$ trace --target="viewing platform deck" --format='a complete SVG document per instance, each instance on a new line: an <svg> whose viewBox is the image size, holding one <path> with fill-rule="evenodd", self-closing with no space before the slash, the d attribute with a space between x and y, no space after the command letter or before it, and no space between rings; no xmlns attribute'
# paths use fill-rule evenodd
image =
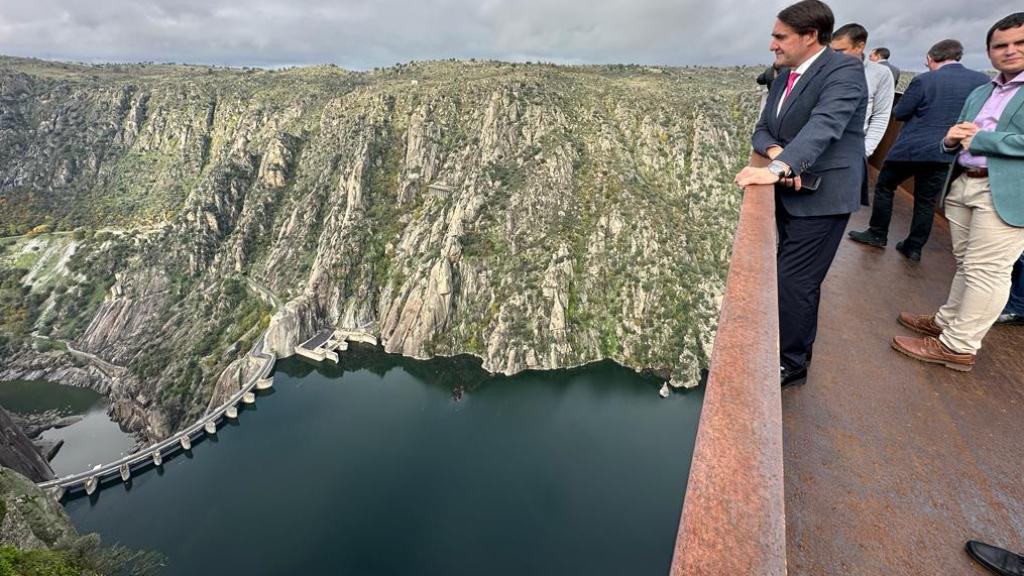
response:
<svg viewBox="0 0 1024 576"><path fill-rule="evenodd" d="M791 574L913 575L918 574L989 574L963 553L964 542L973 538L1021 551L1024 547L1024 326L995 326L987 335L973 372L963 373L909 359L890 347L891 336L913 334L895 322L899 311L930 313L945 301L955 269L947 221L939 217L919 264L910 263L892 247L906 235L912 202L908 194L898 194L889 247L883 251L844 240L823 288L817 344L806 384L785 388L782 393L784 464L788 563ZM863 209L851 218L849 229L865 230L871 209Z"/></svg>
<svg viewBox="0 0 1024 576"><path fill-rule="evenodd" d="M888 249L874 249L844 239L823 287L817 340L807 382L779 390L773 194L770 187L750 187L745 193L671 570L673 576L736 574L765 576L800 575L914 576L926 574L987 575L963 550L966 540L976 539L1024 553L1024 326L995 326L986 337L975 368L966 374L908 358L889 347L892 336L912 334L895 321L899 312L932 313L945 301L955 267L947 222L939 216L919 264L908 262L894 248L909 226L912 197L904 191L897 193ZM866 229L871 209L864 207L852 217L848 229Z"/></svg>

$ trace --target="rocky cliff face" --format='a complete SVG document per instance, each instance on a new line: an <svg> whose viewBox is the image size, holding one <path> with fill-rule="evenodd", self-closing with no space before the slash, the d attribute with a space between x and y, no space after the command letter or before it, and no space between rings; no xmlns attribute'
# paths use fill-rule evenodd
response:
<svg viewBox="0 0 1024 576"><path fill-rule="evenodd" d="M34 481L39 482L51 479L55 476L48 462L13 420L10 415L4 408L0 406L0 467L10 468L29 478Z"/></svg>
<svg viewBox="0 0 1024 576"><path fill-rule="evenodd" d="M23 307L24 321L6 324L8 351L66 345L79 362L108 374L116 407L134 428L161 437L197 414L248 370L244 354L262 330L269 327L267 345L282 356L321 326L363 327L378 335L386 350L420 358L465 353L477 355L491 372L567 367L609 357L634 368L658 370L678 385L694 383L709 359L740 198L730 179L745 161L757 100L749 70L667 69L437 62L357 74L326 67L273 72L158 66L84 67L7 59L0 62L0 228L16 234L47 224L56 232L10 239L3 246L12 305Z"/></svg>
<svg viewBox="0 0 1024 576"><path fill-rule="evenodd" d="M0 515L0 544L14 546L20 549L47 549L62 541L66 541L78 536L62 506L53 498L42 491L29 480L14 471L0 467L0 508L4 513Z"/></svg>
<svg viewBox="0 0 1024 576"><path fill-rule="evenodd" d="M144 576L159 574L161 567L166 565L166 559L154 552L137 551L117 546L102 546L99 536L95 534L79 536L61 504L27 478L12 470L0 467L0 546L4 547L3 564L5 574L133 574Z"/></svg>

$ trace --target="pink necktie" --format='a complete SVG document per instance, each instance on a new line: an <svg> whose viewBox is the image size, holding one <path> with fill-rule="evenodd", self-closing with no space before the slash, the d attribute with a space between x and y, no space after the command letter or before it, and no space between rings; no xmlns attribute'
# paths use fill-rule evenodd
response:
<svg viewBox="0 0 1024 576"><path fill-rule="evenodd" d="M782 100L783 103L791 92L794 85L796 81L800 76L800 74L795 72L791 72L788 78L786 88Z"/></svg>

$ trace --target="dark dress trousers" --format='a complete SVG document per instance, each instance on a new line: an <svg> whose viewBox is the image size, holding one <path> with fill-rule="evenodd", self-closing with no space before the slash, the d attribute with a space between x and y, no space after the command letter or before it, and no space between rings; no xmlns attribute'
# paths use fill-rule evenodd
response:
<svg viewBox="0 0 1024 576"><path fill-rule="evenodd" d="M950 63L938 69L915 76L893 111L893 117L906 123L888 154L877 179L869 231L886 240L891 220L894 191L908 178L914 177L914 211L908 236L904 241L905 249L920 249L928 241L934 217L935 203L942 190L949 166L956 156L943 153L939 145L949 128L956 123L967 96L977 87L990 81L987 75L966 68L958 63Z"/></svg>
<svg viewBox="0 0 1024 576"><path fill-rule="evenodd" d="M852 57L826 49L799 79L777 114L778 104L788 83L789 71L782 73L773 84L752 138L754 150L766 156L768 147L779 145L785 150L776 158L786 163L807 181L820 180L816 190L797 190L777 185L775 189L778 238L777 265L778 276L781 366L793 370L804 367L815 338L821 286L837 250L850 214L859 208L864 171L864 123L868 91L862 62Z"/></svg>

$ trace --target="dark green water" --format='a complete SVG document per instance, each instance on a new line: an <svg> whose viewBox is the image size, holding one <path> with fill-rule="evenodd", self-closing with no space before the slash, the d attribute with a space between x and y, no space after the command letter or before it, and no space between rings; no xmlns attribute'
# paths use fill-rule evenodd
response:
<svg viewBox="0 0 1024 576"><path fill-rule="evenodd" d="M106 542L162 551L169 561L165 574L314 575L662 575L668 573L702 397L701 390L659 399L658 382L609 363L571 371L524 374L513 378L488 378L466 360L415 362L375 352L349 352L342 356L343 369L327 363L317 368L298 358L278 363L274 391L240 414L239 423L222 428L215 440L195 444L191 455L166 461L163 470L135 477L130 487L112 486L93 498L72 499L65 506L82 532L98 531Z"/></svg>
<svg viewBox="0 0 1024 576"><path fill-rule="evenodd" d="M106 399L96 391L45 381L17 381L0 382L0 404L10 411L25 414L40 413L55 409L63 416L81 416L80 421L63 428L46 430L41 435L42 440L63 440L64 444L50 463L55 475L60 476L81 472L95 465L115 461L131 450L134 445L133 438L121 430L119 426L108 417Z"/></svg>
<svg viewBox="0 0 1024 576"><path fill-rule="evenodd" d="M63 385L45 381L35 381L17 380L13 381L0 382L0 405L4 406L8 411L26 414L41 413L50 410L57 410L64 415L83 414L102 401L102 396L93 390Z"/></svg>

